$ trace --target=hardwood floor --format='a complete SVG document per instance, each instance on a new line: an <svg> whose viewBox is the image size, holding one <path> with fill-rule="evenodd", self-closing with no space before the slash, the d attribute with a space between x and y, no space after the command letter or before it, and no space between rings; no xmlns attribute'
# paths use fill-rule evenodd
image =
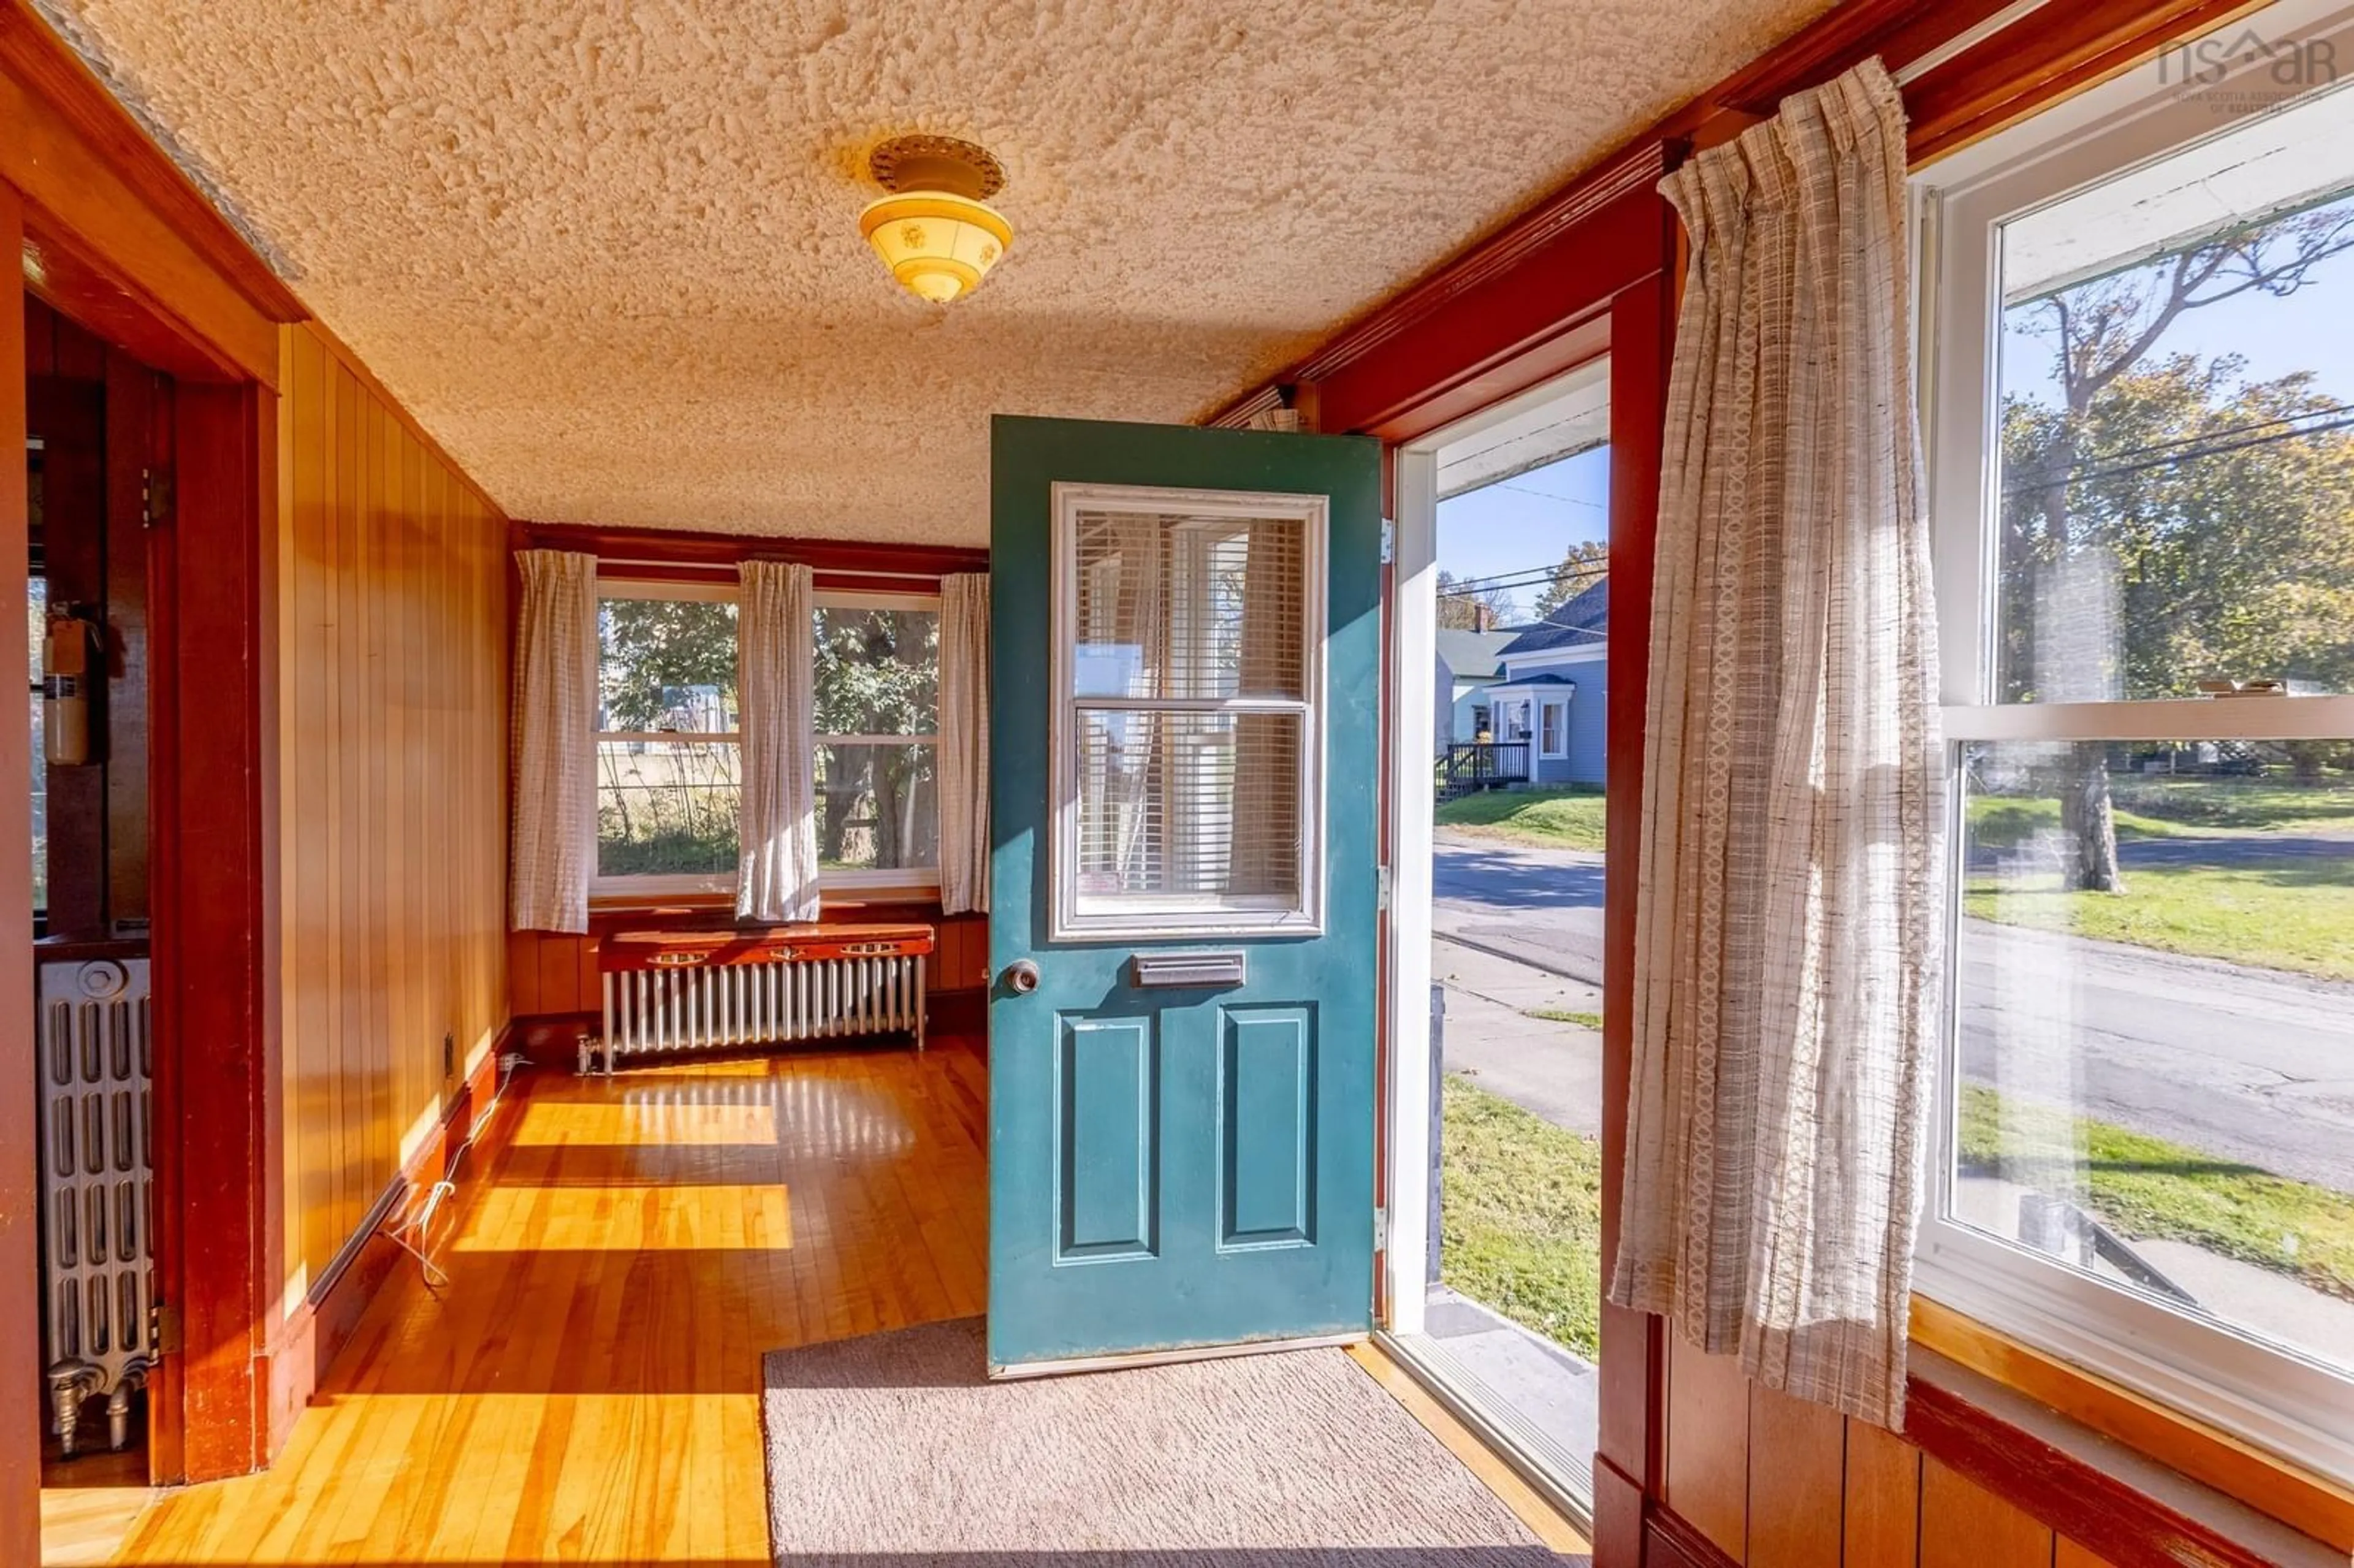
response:
<svg viewBox="0 0 2354 1568"><path fill-rule="evenodd" d="M438 1293L407 1269L375 1302L270 1473L163 1494L137 1520L115 1563L164 1565L680 1563L769 1568L758 1394L762 1351L983 1311L986 1271L986 1065L970 1043L948 1038L923 1055L885 1048L685 1064L599 1079L542 1068L519 1077L462 1185L453 1229L438 1255L451 1278ZM1583 1545L1411 1383L1370 1351L1360 1360L1557 1550ZM57 1561L105 1561L105 1541L139 1498L116 1499L117 1516L56 1537Z"/></svg>
<svg viewBox="0 0 2354 1568"><path fill-rule="evenodd" d="M166 1495L139 1521L119 1562L147 1564L690 1563L763 1568L769 1563L758 1408L759 1357L768 1349L981 1312L986 1281L985 1065L970 1044L944 1039L921 1056L894 1048L692 1064L593 1080L546 1068L525 1074L497 1115L513 1118L486 1166L467 1173L457 1228L440 1256L451 1283L436 1296L409 1270L377 1299L270 1473Z"/></svg>

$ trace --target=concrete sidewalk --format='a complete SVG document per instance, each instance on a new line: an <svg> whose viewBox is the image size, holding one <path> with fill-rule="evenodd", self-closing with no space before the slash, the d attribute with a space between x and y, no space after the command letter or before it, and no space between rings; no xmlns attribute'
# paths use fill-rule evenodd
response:
<svg viewBox="0 0 2354 1568"><path fill-rule="evenodd" d="M1528 1016L1533 1011L1599 1014L1599 988L1441 938L1433 943L1433 977L1447 987L1444 1067L1564 1128L1598 1138L1601 1125L1601 1038L1597 1030L1574 1023Z"/></svg>

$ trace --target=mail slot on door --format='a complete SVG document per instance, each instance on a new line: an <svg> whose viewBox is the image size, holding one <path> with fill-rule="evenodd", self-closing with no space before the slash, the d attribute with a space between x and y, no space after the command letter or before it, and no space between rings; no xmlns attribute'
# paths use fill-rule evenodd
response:
<svg viewBox="0 0 2354 1568"><path fill-rule="evenodd" d="M1238 987L1246 982L1246 954L1239 950L1131 954L1130 964L1132 985L1139 989L1220 989Z"/></svg>

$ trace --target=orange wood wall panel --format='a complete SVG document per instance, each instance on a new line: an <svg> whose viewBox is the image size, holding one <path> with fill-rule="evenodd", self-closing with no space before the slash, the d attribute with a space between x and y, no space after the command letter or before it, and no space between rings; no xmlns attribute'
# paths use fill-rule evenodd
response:
<svg viewBox="0 0 2354 1568"><path fill-rule="evenodd" d="M321 334L301 325L283 329L280 425L281 739L287 1287L298 1291L315 1282L419 1145L507 1021L510 946L504 929L506 585L504 516L449 467Z"/></svg>
<svg viewBox="0 0 2354 1568"><path fill-rule="evenodd" d="M1924 1456L1905 1440L1867 1422L1848 1421L1843 1513L1845 1568L1912 1568L1916 1561L1920 1526L1920 1480ZM1827 1493L1818 1491L1806 1499L1819 1506L1829 1500Z"/></svg>
<svg viewBox="0 0 2354 1568"><path fill-rule="evenodd" d="M1746 1563L1749 1444L1749 1388L1735 1358L1706 1355L1670 1334L1666 1422L1666 1503L1737 1563Z"/></svg>
<svg viewBox="0 0 2354 1568"><path fill-rule="evenodd" d="M2113 1568L2108 1562L2089 1549L2072 1540L2062 1537L2056 1542L2053 1561L2054 1568Z"/></svg>
<svg viewBox="0 0 2354 1568"><path fill-rule="evenodd" d="M1841 1495L1846 1458L1846 1420L1836 1411L1753 1384L1750 1388L1746 1568L1815 1568L1840 1562L1842 1552Z"/></svg>
<svg viewBox="0 0 2354 1568"><path fill-rule="evenodd" d="M1922 1481L1919 1568L2050 1568L2054 1555L2053 1531L2012 1504L1990 1493L1937 1460L1925 1459Z"/></svg>

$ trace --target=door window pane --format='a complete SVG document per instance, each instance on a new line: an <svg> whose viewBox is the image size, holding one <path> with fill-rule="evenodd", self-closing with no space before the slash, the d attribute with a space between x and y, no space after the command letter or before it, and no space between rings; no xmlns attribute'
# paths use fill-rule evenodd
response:
<svg viewBox="0 0 2354 1568"><path fill-rule="evenodd" d="M1965 747L1965 896L1958 938L1959 1056L1950 1206L1953 1219L2308 1357L2354 1372L2354 742L2204 743L2006 742ZM2105 791L2115 843L2111 886L2083 885L2084 836L2101 823L2084 803L2094 789Z"/></svg>
<svg viewBox="0 0 2354 1568"><path fill-rule="evenodd" d="M1081 712L1077 737L1079 910L1084 913L1136 902L1235 901L1289 909L1299 905L1301 715L1290 713L1152 713L1088 710Z"/></svg>
<svg viewBox="0 0 2354 1568"><path fill-rule="evenodd" d="M737 746L728 743L607 738L598 744L598 876L606 877L642 875L733 876L738 863L740 795Z"/></svg>
<svg viewBox="0 0 2354 1568"><path fill-rule="evenodd" d="M1307 523L1299 518L1210 518L1157 514L1088 511L1076 521L1076 695L1100 697L1218 699L1238 697L1304 700Z"/></svg>
<svg viewBox="0 0 2354 1568"><path fill-rule="evenodd" d="M2213 683L2285 682L2292 692L2354 693L2354 164L2341 134L2302 136L2285 122L2332 110L2326 101L2273 116L2000 225L1999 428L1994 699L2007 703L2195 697Z"/></svg>

